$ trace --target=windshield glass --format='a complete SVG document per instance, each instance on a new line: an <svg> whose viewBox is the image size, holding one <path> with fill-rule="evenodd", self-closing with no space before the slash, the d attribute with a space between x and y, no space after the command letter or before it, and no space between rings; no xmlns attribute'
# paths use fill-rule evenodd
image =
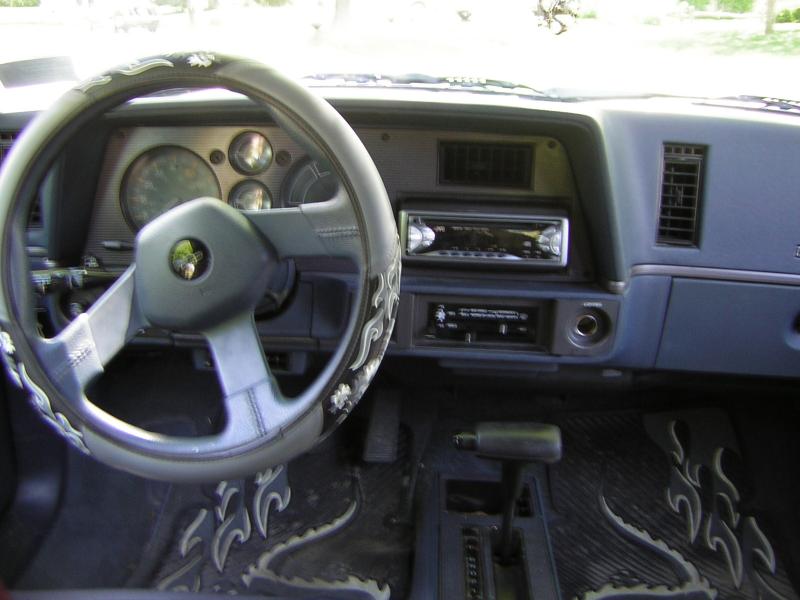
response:
<svg viewBox="0 0 800 600"><path fill-rule="evenodd" d="M440 78L487 78L528 86L558 96L649 94L687 95L704 97L749 95L800 99L800 79L795 75L800 56L800 0L449 0L0 0L0 64L36 58L67 58L0 67L0 80L6 88L85 78L105 68L148 55L176 50L208 49L254 57L298 77L318 75L317 83L328 85L390 85L398 76L421 75ZM328 77L324 75L381 75L385 77Z"/></svg>

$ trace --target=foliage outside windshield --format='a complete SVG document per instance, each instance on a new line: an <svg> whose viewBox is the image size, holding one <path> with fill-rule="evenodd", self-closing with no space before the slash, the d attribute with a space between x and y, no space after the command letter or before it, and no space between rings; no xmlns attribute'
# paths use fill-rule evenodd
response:
<svg viewBox="0 0 800 600"><path fill-rule="evenodd" d="M503 79L545 90L557 88L567 95L647 93L705 96L753 95L800 99L800 0L461 0L0 0L0 26L3 43L0 49L0 64L38 57L68 56L70 60L36 73L33 83L41 84L45 78L65 80L88 77L99 70L151 54L175 50L209 49L254 57L296 76L327 73L419 74ZM5 77L0 73L5 88L20 85L20 81Z"/></svg>

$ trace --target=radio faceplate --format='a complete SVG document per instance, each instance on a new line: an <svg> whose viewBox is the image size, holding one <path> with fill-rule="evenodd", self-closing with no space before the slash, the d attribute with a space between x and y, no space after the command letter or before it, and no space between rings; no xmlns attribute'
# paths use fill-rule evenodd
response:
<svg viewBox="0 0 800 600"><path fill-rule="evenodd" d="M567 217L517 214L490 214L402 210L400 214L400 234L404 255L407 259L473 263L493 263L498 264L556 268L568 265L569 225Z"/></svg>

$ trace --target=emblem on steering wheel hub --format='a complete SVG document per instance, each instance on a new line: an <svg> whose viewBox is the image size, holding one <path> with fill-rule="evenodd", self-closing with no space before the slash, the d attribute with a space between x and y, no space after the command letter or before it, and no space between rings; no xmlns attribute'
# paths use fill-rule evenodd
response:
<svg viewBox="0 0 800 600"><path fill-rule="evenodd" d="M193 239L182 239L175 244L170 251L170 265L174 273L179 277L187 281L197 279L203 275L207 270L210 263L210 254L206 246L197 240Z"/></svg>

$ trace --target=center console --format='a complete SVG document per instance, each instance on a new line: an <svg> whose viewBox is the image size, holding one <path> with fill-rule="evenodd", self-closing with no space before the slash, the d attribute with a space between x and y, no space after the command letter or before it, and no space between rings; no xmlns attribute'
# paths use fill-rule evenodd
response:
<svg viewBox="0 0 800 600"><path fill-rule="evenodd" d="M558 362L560 357L599 359L612 353L620 310L620 296L598 287L585 209L594 198L579 198L577 180L563 144L558 139L540 136L501 136L443 133L414 166L415 177L406 185L419 191L407 192L397 186L393 188L403 264L403 282L393 352L408 352L459 360L480 359L531 362ZM388 170L387 179L393 180L394 171Z"/></svg>
<svg viewBox="0 0 800 600"><path fill-rule="evenodd" d="M559 597L547 528L546 508L540 482L545 481L543 466L557 462L561 457L562 447L560 430L556 426L537 423L503 422L476 423L474 429L456 434L452 440L457 450L475 452L474 457L480 461L500 462L502 473L500 480L475 476L475 470L468 469L440 473L436 512L439 516L439 577L440 597L449 599L482 600L505 598L516 600L528 600ZM528 471L528 465L535 465L535 470Z"/></svg>
<svg viewBox="0 0 800 600"><path fill-rule="evenodd" d="M495 356L509 353L533 359L548 356L595 357L611 351L619 312L619 297L597 289L587 277L586 239L573 203L562 197L521 196L512 200L504 196L463 195L401 197L397 218L404 266L402 291L395 348L422 349L445 356L456 353L486 356L488 350Z"/></svg>

